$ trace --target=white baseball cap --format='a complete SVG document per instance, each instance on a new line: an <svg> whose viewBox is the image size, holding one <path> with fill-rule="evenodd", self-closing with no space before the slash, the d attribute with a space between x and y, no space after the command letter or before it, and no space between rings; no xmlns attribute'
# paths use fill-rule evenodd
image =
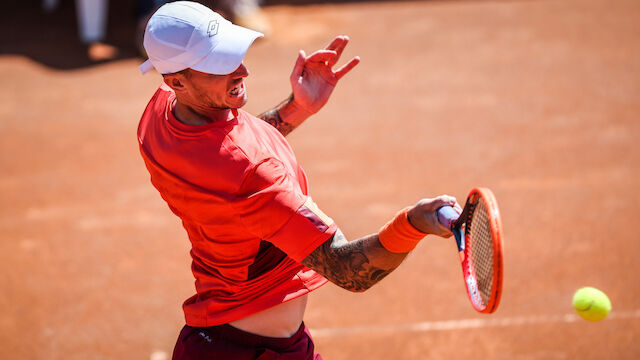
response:
<svg viewBox="0 0 640 360"><path fill-rule="evenodd" d="M248 49L255 39L264 35L258 32L235 25L207 7L199 3L188 1L176 1L161 6L150 18L146 27L143 44L149 59L139 66L140 71L144 74L154 68L161 74L170 74L189 68L211 74L226 75L236 70L241 63Z"/></svg>

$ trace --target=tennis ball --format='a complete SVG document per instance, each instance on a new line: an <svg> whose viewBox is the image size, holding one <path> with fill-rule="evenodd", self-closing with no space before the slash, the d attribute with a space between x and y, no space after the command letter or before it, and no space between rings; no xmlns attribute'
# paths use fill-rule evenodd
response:
<svg viewBox="0 0 640 360"><path fill-rule="evenodd" d="M573 297L573 305L579 316L586 320L593 321L598 321L602 320L607 316L611 309L611 302L605 293L593 287L583 287L576 291Z"/></svg>

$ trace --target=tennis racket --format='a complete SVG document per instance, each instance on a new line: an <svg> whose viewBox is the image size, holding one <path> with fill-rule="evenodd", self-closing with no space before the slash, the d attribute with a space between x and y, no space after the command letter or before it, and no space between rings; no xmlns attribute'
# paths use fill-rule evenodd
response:
<svg viewBox="0 0 640 360"><path fill-rule="evenodd" d="M458 214L451 206L445 206L437 210L439 222L450 229L454 234L458 248L467 292L474 309L482 313L493 313L499 305L501 294L503 275L503 254L501 217L496 200L492 192L486 188L476 188L471 191L461 214Z"/></svg>

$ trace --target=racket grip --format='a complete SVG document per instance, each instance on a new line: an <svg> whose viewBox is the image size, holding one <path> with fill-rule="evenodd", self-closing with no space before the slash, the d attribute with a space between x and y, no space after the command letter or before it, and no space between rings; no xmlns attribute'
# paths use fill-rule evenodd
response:
<svg viewBox="0 0 640 360"><path fill-rule="evenodd" d="M455 211L453 207L449 206L443 206L437 210L438 219L441 224L449 229L453 229L455 221L459 218L460 214Z"/></svg>
<svg viewBox="0 0 640 360"><path fill-rule="evenodd" d="M464 233L460 227L455 228L455 222L461 216L450 206L443 206L437 210L438 221L444 226L451 230L455 236L456 242L458 249L461 262L464 261L464 249L465 251Z"/></svg>

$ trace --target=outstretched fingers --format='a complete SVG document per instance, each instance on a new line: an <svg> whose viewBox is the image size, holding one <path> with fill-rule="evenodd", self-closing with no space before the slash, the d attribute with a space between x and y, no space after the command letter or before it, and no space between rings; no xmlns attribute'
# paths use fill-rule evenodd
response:
<svg viewBox="0 0 640 360"><path fill-rule="evenodd" d="M338 60L334 58L338 55L335 51L331 50L318 50L312 54L308 57L306 59L307 62L314 62L325 63L331 61L336 61Z"/></svg>
<svg viewBox="0 0 640 360"><path fill-rule="evenodd" d="M347 63L336 70L332 69L338 61L349 40L348 36L336 36L326 48L315 52L308 56L301 50L294 66L291 76L292 82L302 76L306 69L313 69L318 70L323 77L331 83L334 83L345 75L355 67L360 62L360 58L356 56Z"/></svg>
<svg viewBox="0 0 640 360"><path fill-rule="evenodd" d="M324 48L327 50L336 50L340 45L343 42L344 38L343 36L337 36Z"/></svg>
<svg viewBox="0 0 640 360"><path fill-rule="evenodd" d="M304 68L306 55L304 51L300 50L293 69L291 76L292 79L297 79L302 76Z"/></svg>
<svg viewBox="0 0 640 360"><path fill-rule="evenodd" d="M359 64L360 60L359 56L356 56L347 63L335 71L335 75L338 80L348 73L350 71L358 64Z"/></svg>
<svg viewBox="0 0 640 360"><path fill-rule="evenodd" d="M328 62L329 66L333 67L336 64L349 41L349 37L347 36L337 36L326 48L327 50L331 50L335 51L337 55L334 61L330 61Z"/></svg>

